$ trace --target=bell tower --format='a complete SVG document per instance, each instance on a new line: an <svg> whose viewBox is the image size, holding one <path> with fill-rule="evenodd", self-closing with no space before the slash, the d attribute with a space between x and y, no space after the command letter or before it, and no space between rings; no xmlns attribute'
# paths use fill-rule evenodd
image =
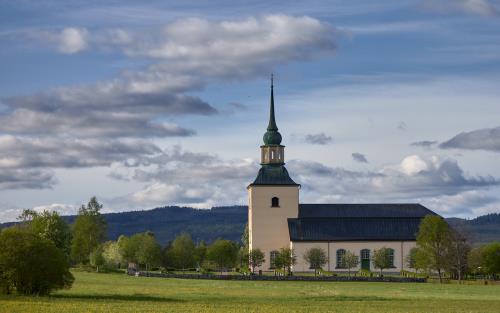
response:
<svg viewBox="0 0 500 313"><path fill-rule="evenodd" d="M281 248L290 246L290 242L287 218L296 218L298 214L299 196L300 185L296 183L291 179L285 166L284 157L284 150L285 146L281 145L282 137L278 130L275 118L274 91L273 76L271 77L270 115L267 130L263 137L264 143L261 147L261 167L255 180L247 187L249 201L248 205L249 249L259 249L264 252L265 262L259 270L272 270L271 260L275 251Z"/></svg>

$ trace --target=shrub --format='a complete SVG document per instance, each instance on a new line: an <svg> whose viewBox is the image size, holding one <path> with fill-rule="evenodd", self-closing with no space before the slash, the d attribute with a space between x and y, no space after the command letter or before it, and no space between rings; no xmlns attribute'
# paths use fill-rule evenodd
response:
<svg viewBox="0 0 500 313"><path fill-rule="evenodd" d="M53 290L71 287L74 279L72 275L69 271L69 265L66 257L62 251L56 247L52 241L41 238L26 228L13 227L3 230L0 234L0 273L2 277L2 285L0 290L7 294L14 289L19 293L29 295L47 295Z"/></svg>

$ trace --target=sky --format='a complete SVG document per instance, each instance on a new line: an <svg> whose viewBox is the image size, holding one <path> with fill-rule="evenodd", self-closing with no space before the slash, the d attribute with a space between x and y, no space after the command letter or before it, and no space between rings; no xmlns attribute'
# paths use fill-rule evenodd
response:
<svg viewBox="0 0 500 313"><path fill-rule="evenodd" d="M0 1L0 222L14 221L23 209L55 210L63 214L73 214L94 195L104 204L103 212L153 209L160 206L177 205L201 208L247 203L247 185L253 181L259 168L260 147L267 124L271 73L275 76L276 119L285 147L285 164L292 178L301 185L300 203L352 203L383 202L421 203L441 215L468 218L500 211L500 87L500 1L489 0L327 1L246 1L238 4L234 1L52 1Z"/></svg>

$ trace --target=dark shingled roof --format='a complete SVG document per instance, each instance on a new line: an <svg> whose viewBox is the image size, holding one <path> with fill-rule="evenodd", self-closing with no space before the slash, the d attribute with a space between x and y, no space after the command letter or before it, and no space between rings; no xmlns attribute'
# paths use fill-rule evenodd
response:
<svg viewBox="0 0 500 313"><path fill-rule="evenodd" d="M290 241L412 241L416 240L416 236L421 219L427 215L435 215L437 214L419 204L299 204L299 218L288 218Z"/></svg>
<svg viewBox="0 0 500 313"><path fill-rule="evenodd" d="M423 216L436 213L419 204L299 204L299 218L310 217L326 217L330 218L345 217L423 217Z"/></svg>
<svg viewBox="0 0 500 313"><path fill-rule="evenodd" d="M257 176L253 183L249 186L256 185L293 185L298 186L290 177L286 168L282 165L278 165L264 164L259 171Z"/></svg>

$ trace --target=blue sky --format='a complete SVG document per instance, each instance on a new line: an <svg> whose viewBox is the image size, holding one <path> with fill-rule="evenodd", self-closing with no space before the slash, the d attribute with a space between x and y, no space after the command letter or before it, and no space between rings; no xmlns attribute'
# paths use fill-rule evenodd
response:
<svg viewBox="0 0 500 313"><path fill-rule="evenodd" d="M109 212L151 208L164 205L186 205L205 208L215 205L246 204L246 186L258 172L259 147L266 126L270 72L276 73L277 120L286 148L287 167L293 178L302 184L301 202L419 202L446 216L472 217L500 210L498 155L500 148L500 89L500 2L491 0L419 1L314 1L287 3L267 1L252 1L236 5L231 1L185 2L73 1L0 1L0 221L14 220L22 208L52 209L68 215L95 194Z"/></svg>

